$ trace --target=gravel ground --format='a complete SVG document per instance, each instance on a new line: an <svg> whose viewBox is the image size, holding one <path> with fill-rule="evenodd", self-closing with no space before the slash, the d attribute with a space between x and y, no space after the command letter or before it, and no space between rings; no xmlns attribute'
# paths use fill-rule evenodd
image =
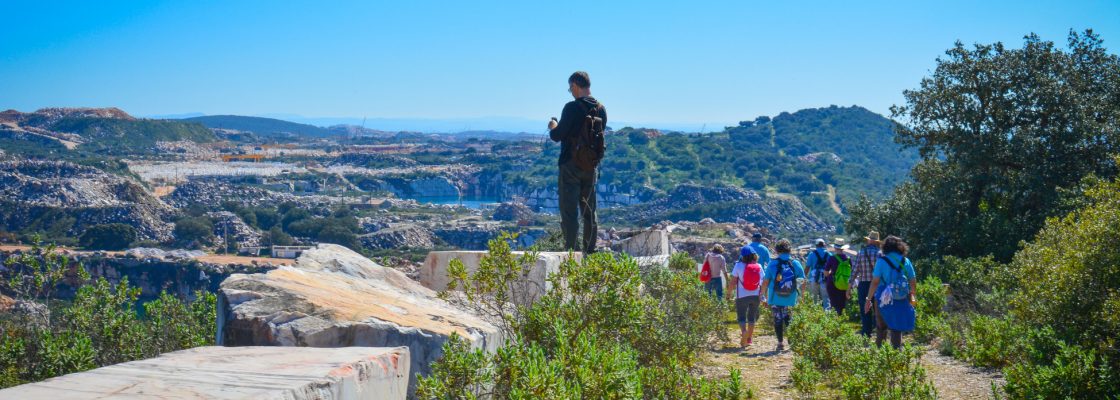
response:
<svg viewBox="0 0 1120 400"><path fill-rule="evenodd" d="M756 399L794 399L802 397L793 387L790 378L794 355L788 348L780 353L775 351L776 338L769 334L755 336L753 345L743 351L730 343L724 344L718 349L709 351L701 369L705 376L720 379L727 378L732 367L740 370L744 384L752 388ZM928 377L938 391L938 397L942 399L986 399L991 398L993 383L1001 387L1004 383L1003 376L996 371L989 371L975 368L953 358L940 355L931 345L929 350L924 354L921 361L926 370ZM838 393L816 393L823 398L835 397ZM732 340L738 341L737 327L732 334Z"/></svg>

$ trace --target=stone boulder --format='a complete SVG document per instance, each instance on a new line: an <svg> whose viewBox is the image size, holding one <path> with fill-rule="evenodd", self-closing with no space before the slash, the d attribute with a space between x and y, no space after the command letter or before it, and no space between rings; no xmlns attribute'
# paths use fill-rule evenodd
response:
<svg viewBox="0 0 1120 400"><path fill-rule="evenodd" d="M497 326L436 297L438 293L410 279L402 272L383 267L344 247L322 243L314 248L303 252L292 267L284 266L263 274L236 274L223 281L219 290L218 319L218 344L230 346L283 346L346 347L350 346L381 347L405 346L409 348L413 375L409 383L410 393L415 388L415 374L426 375L430 373L430 364L442 355L442 346L453 333L465 338L473 347L493 351L505 341Z"/></svg>
<svg viewBox="0 0 1120 400"><path fill-rule="evenodd" d="M424 263L420 268L419 282L424 286L435 291L442 291L446 290L450 281L448 274L448 268L452 260L459 259L464 265L468 273L472 273L478 269L482 259L489 252L483 251L435 251L429 253ZM524 296L512 299L515 304L526 305L530 304L551 289L551 285L547 279L549 275L559 271L560 265L571 257L577 260L582 259L582 253L552 252L539 252L535 263L531 266L527 275L517 283ZM524 252L512 252L517 257L523 256Z"/></svg>
<svg viewBox="0 0 1120 400"><path fill-rule="evenodd" d="M54 378L41 382L0 390L0 399L47 399L56 400L106 398L149 399L259 399L309 400L330 399L343 400L406 399L409 376L409 353L407 348L371 348L357 347L333 349L262 347L221 347L211 346L166 353L156 358L129 362Z"/></svg>
<svg viewBox="0 0 1120 400"><path fill-rule="evenodd" d="M493 214L493 219L500 221L515 221L528 220L533 218L534 214L532 210L524 204L516 203L503 203L497 207Z"/></svg>
<svg viewBox="0 0 1120 400"><path fill-rule="evenodd" d="M628 254L634 257L640 257L670 255L672 251L669 232L665 230L656 229L639 232L612 245L612 250Z"/></svg>

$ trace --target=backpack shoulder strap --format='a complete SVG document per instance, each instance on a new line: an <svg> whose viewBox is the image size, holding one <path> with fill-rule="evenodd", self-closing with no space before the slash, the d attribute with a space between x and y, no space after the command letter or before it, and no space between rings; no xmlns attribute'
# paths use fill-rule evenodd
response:
<svg viewBox="0 0 1120 400"><path fill-rule="evenodd" d="M886 261L891 268L892 269L896 271L901 272L901 269L897 266L895 264L886 254L880 256L880 258ZM905 262L905 256L902 261Z"/></svg>
<svg viewBox="0 0 1120 400"><path fill-rule="evenodd" d="M597 105L593 107L588 105L584 102L579 100L575 100L577 104L586 116L592 116L599 117L599 106Z"/></svg>

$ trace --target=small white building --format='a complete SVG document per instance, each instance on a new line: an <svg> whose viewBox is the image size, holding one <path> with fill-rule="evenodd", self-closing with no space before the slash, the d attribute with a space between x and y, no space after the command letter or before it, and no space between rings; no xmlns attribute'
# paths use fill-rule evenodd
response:
<svg viewBox="0 0 1120 400"><path fill-rule="evenodd" d="M271 246L271 256L275 258L288 258L292 259L297 258L301 255L303 251L314 248L311 246Z"/></svg>

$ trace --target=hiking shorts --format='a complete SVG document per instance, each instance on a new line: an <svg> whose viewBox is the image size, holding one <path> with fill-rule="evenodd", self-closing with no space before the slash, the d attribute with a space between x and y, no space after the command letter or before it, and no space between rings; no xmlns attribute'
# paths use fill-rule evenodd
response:
<svg viewBox="0 0 1120 400"><path fill-rule="evenodd" d="M736 298L735 305L738 324L755 324L759 317L759 311L760 299L758 295Z"/></svg>

